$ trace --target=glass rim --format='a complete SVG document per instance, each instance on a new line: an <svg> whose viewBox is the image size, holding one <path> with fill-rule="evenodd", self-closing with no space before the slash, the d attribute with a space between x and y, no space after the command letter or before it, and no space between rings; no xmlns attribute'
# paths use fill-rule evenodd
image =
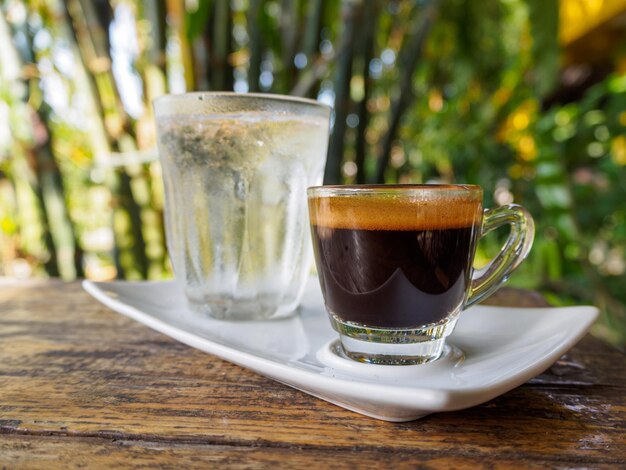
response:
<svg viewBox="0 0 626 470"><path fill-rule="evenodd" d="M368 195L413 195L429 193L441 196L448 194L452 195L467 194L473 193L482 195L482 187L478 185L468 184L426 184L374 184L352 185L331 185L313 186L306 189L309 197L347 196Z"/></svg>
<svg viewBox="0 0 626 470"><path fill-rule="evenodd" d="M152 100L153 105L158 103L177 102L182 102L192 100L203 100L203 97L212 98L257 99L265 101L287 102L295 104L297 103L326 109L330 111L332 107L325 103L309 98L280 94L251 92L253 93L243 93L231 91L196 91L173 94L164 94Z"/></svg>

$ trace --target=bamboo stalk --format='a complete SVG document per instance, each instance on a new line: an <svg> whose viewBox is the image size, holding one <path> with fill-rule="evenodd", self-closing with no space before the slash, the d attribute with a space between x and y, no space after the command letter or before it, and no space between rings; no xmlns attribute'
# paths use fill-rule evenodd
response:
<svg viewBox="0 0 626 470"><path fill-rule="evenodd" d="M392 145L397 133L403 115L415 98L412 83L414 72L422 55L423 48L438 11L439 0L431 0L420 13L414 24L409 36L403 44L399 61L402 66L399 87L399 93L392 103L388 129L383 138L378 154L376 171L373 181L375 183L384 183L386 170L389 162Z"/></svg>
<svg viewBox="0 0 626 470"><path fill-rule="evenodd" d="M195 67L192 51L186 32L185 11L185 2L178 0L166 0L167 14L171 27L176 33L181 53L186 90L189 91L196 89L194 73Z"/></svg>
<svg viewBox="0 0 626 470"><path fill-rule="evenodd" d="M315 57L319 56L319 49L322 24L322 16L324 8L328 3L321 0L312 0L306 3L307 7L304 29L302 48L302 53L307 57L307 64L313 62ZM305 96L314 99L317 95L319 91L319 79L306 91Z"/></svg>
<svg viewBox="0 0 626 470"><path fill-rule="evenodd" d="M284 93L292 87L296 73L296 69L294 60L298 45L298 15L297 9L299 1L295 0L282 0L281 5L281 12L279 26L279 30L281 41L281 59L282 65L279 84L280 86L278 91Z"/></svg>
<svg viewBox="0 0 626 470"><path fill-rule="evenodd" d="M229 57L232 49L232 17L229 0L215 0L212 30L212 38L210 54L211 59L210 63L211 87L212 90L223 91L232 90L233 86L233 68L229 61Z"/></svg>
<svg viewBox="0 0 626 470"><path fill-rule="evenodd" d="M261 70L261 66L263 50L263 40L260 28L260 18L261 10L264 4L263 0L250 0L249 8L246 15L249 41L249 55L250 53L248 72L248 85L250 93L259 91L259 81Z"/></svg>
<svg viewBox="0 0 626 470"><path fill-rule="evenodd" d="M154 121L152 101L159 96L165 94L167 90L166 81L167 72L166 67L166 50L167 44L166 29L166 18L167 14L165 0L144 0L142 16L149 19L155 30L152 41L139 41L150 45L147 49L140 51L140 59L135 66L142 78L144 93L144 114L137 125L152 126ZM150 172L150 164L142 168L142 176L140 181L145 192L151 196L143 208L144 215L154 213L156 217L150 217L151 225L155 230L150 238L146 237L146 255L153 252L153 256L148 256L147 278L161 277L166 266L165 234L162 208L154 199L155 185L162 184L158 173ZM154 139L143 139L137 142L139 149L152 149L155 145ZM150 248L155 245L161 248L157 250Z"/></svg>
<svg viewBox="0 0 626 470"><path fill-rule="evenodd" d="M316 84L321 79L326 76L332 64L340 62L345 54L350 53L353 47L353 35L342 34L331 52L325 55L320 55L314 60L310 60L306 68L300 73L297 81L291 89L290 94L294 96L310 96Z"/></svg>
<svg viewBox="0 0 626 470"><path fill-rule="evenodd" d="M166 0L143 0L143 15L149 22L152 28L151 35L152 39L148 54L149 63L155 66L159 69L163 76L167 75L166 65L167 29L167 11Z"/></svg>
<svg viewBox="0 0 626 470"><path fill-rule="evenodd" d="M14 138L12 144L12 155L10 166L15 188L15 194L19 201L20 193L20 181L26 182L31 193L35 196L36 206L35 212L39 215L39 222L42 232L42 239L44 247L49 256L43 265L47 274L54 277L58 276L59 272L56 255L56 250L49 226L48 216L43 203L43 194L37 173L33 169L33 164L28 161L34 162L35 158L25 142ZM0 48L0 77L5 84L22 80L20 74L23 69L20 56L12 40L10 29L5 19L4 12L0 10L0 42L9 46ZM19 228L22 235L25 229L24 223L20 223ZM21 210L22 215L27 211ZM21 97L24 102L26 97Z"/></svg>
<svg viewBox="0 0 626 470"><path fill-rule="evenodd" d="M319 47L321 22L324 1L320 0L311 0L305 3L307 7L305 27L303 36L302 51L309 59L317 53Z"/></svg>
<svg viewBox="0 0 626 470"><path fill-rule="evenodd" d="M27 178L31 190L36 197L42 230L43 242L49 256L43 264L44 269L49 276L54 277L60 277L61 272L58 261L58 248L52 233L50 226L50 220L49 211L46 209L44 191L40 179L40 175L36 168L36 161L35 152L31 149L23 149L23 142L21 151L26 151L28 167L31 177Z"/></svg>
<svg viewBox="0 0 626 470"><path fill-rule="evenodd" d="M354 53L354 43L355 25L361 9L361 4L347 0L342 6L342 18L343 28L342 35L348 46L346 52L340 56L336 64L335 87L335 100L334 113L335 117L333 129L329 144L328 157L324 177L324 184L339 184L342 178L341 169L343 157L345 135L347 127L346 118L350 108L350 83L352 75L352 65Z"/></svg>
<svg viewBox="0 0 626 470"><path fill-rule="evenodd" d="M107 47L109 25L105 23L107 17L97 17L92 4L87 0L68 0L64 5L82 60L86 65L101 111L100 118L106 131L108 145L107 154L111 151L136 150L134 129L130 126L130 120L123 107L111 69L111 57ZM109 173L109 186L114 196L113 207L113 226L116 243L114 257L118 277L125 277L126 270L136 270L143 278L148 272L148 263L141 223L141 208L133 195L129 176L124 169ZM114 220L124 218L130 221L129 232L120 231L119 226ZM105 126L105 116L119 124L116 126ZM124 242L129 236L133 239L130 243Z"/></svg>
<svg viewBox="0 0 626 470"><path fill-rule="evenodd" d="M48 125L49 109L46 103L41 99L30 100L32 92L41 93L38 76L34 73L22 78L15 77L29 82L28 91L23 99L30 111L34 137L32 142L21 142L35 178L32 187L41 207L42 223L44 230L44 242L51 256L45 266L48 273L53 276L61 275L65 279L71 279L83 275L82 254L77 238L75 226L69 216L61 172L53 153L51 142L51 133ZM35 57L33 46L34 31L29 27L24 27L19 29L27 43L27 47L17 48L12 40L6 42L5 47L13 48L11 55L17 67L26 70L37 70L34 65ZM9 30L2 14L0 14L3 30L6 34ZM64 259L58 255L62 253L71 253L71 258ZM36 108L30 103L40 103Z"/></svg>
<svg viewBox="0 0 626 470"><path fill-rule="evenodd" d="M215 9L215 2L209 0L197 4L195 11L185 13L185 23L180 27L184 29L184 36L189 42L192 55L193 61L190 65L194 68L191 71L194 77L194 86L193 91L204 91L212 89L212 78L214 71L212 65L213 58L212 57L213 28Z"/></svg>
<svg viewBox="0 0 626 470"><path fill-rule="evenodd" d="M35 125L42 125L46 132L46 138L34 149L37 162L36 168L42 188L44 206L48 215L49 225L57 250L66 248L72 252L72 258L67 264L71 264L72 268L62 266L63 261L59 257L57 252L60 273L64 279L84 278L83 259L83 252L78 239L76 227L70 217L67 202L67 197L61 172L53 153L52 144L52 135L48 127L49 111L48 105L44 102L38 107L36 115L39 122Z"/></svg>
<svg viewBox="0 0 626 470"><path fill-rule="evenodd" d="M363 96L358 105L358 112L359 123L356 131L355 144L355 163L357 167L356 180L357 184L364 184L366 181L365 166L367 146L366 141L366 132L369 122L370 115L367 109L367 103L369 99L372 82L370 71L370 63L374 55L376 26L379 12L380 4L378 0L373 0L365 2L363 17L362 47L360 52L362 63L363 91Z"/></svg>

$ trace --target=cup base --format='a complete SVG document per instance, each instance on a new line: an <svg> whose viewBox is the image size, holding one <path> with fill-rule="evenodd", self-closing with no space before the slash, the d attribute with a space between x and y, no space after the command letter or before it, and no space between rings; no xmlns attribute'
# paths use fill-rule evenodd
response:
<svg viewBox="0 0 626 470"><path fill-rule="evenodd" d="M291 303L279 306L273 305L264 306L260 301L256 299L248 301L226 299L197 301L187 298L187 304L190 310L203 316L207 316L217 320L238 322L271 320L285 318L292 316L297 312L297 303Z"/></svg>
<svg viewBox="0 0 626 470"><path fill-rule="evenodd" d="M438 359L442 354L445 343L445 339L434 340L421 343L393 345L389 345L360 341L341 334L340 337L342 352L350 359L363 363L391 365L412 365L429 363Z"/></svg>
<svg viewBox="0 0 626 470"><path fill-rule="evenodd" d="M445 344L445 338L453 331L457 318L449 319L444 322L419 328L399 329L376 328L343 321L331 314L330 318L332 326L340 335L341 350L347 358L363 363L390 365L412 365L429 363L441 357Z"/></svg>

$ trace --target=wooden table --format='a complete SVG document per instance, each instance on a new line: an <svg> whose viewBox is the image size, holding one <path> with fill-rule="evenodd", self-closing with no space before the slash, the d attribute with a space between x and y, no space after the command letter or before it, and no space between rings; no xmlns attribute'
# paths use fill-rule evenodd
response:
<svg viewBox="0 0 626 470"><path fill-rule="evenodd" d="M348 411L181 344L105 308L82 291L79 283L63 284L55 281L22 283L0 282L0 468L136 468L141 467L184 468L189 466L247 468L269 467L282 468L489 467L543 468L558 467L626 468L626 356L589 336L547 372L519 388L481 406L458 412L434 414L417 421L397 424L374 420ZM509 292L501 296L501 301L521 301Z"/></svg>

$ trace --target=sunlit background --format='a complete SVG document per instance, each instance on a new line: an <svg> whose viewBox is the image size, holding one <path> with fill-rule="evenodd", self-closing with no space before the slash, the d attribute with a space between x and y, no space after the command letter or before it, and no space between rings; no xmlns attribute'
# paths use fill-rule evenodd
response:
<svg viewBox="0 0 626 470"><path fill-rule="evenodd" d="M603 319L594 332L619 345L626 339L626 0L401 0L389 1L307 0L134 0L2 0L0 18L0 276L28 277L159 279L172 276L164 243L161 181L150 101L161 94L200 90L260 91L312 97L335 107L326 182L463 182L481 184L486 190L486 206L517 202L529 207L537 222L537 238L530 260L511 278L512 285L539 290L555 305L593 303L603 310ZM494 236L480 247L478 265L498 251L500 239Z"/></svg>

